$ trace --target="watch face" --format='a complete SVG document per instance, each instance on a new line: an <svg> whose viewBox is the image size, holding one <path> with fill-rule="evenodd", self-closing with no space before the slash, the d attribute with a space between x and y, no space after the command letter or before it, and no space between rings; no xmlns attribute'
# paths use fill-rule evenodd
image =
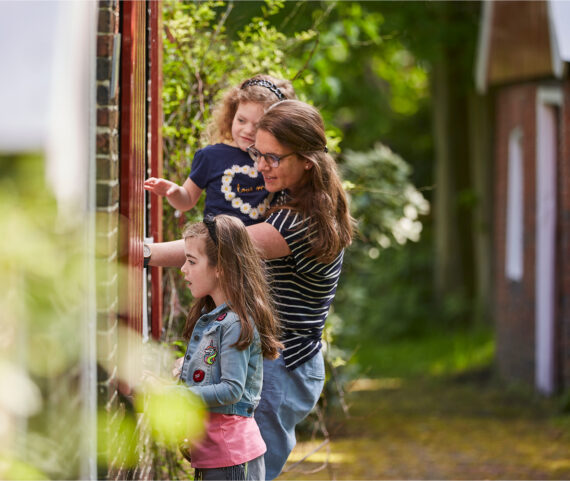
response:
<svg viewBox="0 0 570 481"><path fill-rule="evenodd" d="M145 258L149 258L151 254L151 251L149 246L145 244L143 244L143 255Z"/></svg>

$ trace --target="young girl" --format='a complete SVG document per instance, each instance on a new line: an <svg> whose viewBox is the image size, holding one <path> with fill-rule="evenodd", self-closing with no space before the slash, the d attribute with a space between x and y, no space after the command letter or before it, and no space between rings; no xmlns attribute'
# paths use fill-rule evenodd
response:
<svg viewBox="0 0 570 481"><path fill-rule="evenodd" d="M264 462L262 457L267 449L253 415L260 398L263 373L263 357L274 360L283 346L277 339L277 323L269 296L269 290L262 262L242 222L234 217L226 215L206 216L203 222L191 225L183 232L186 261L181 270L196 301L191 308L183 334L189 341L179 377L192 392L200 396L207 406L210 414L205 436L198 444L191 447L191 462L196 471L194 479L251 479L252 472L264 479ZM248 478L248 462L254 461L254 466Z"/></svg>
<svg viewBox="0 0 570 481"><path fill-rule="evenodd" d="M207 191L204 215L225 213L239 217L247 226L260 221L269 205L263 180L246 150L255 140L256 125L266 109L271 105L282 100L295 98L295 93L290 82L265 75L258 75L241 83L227 92L213 114L212 121L207 130L207 137L216 143L197 151L194 157L189 177L182 186L168 180L151 177L145 181L144 188L158 195L165 196L172 206L182 212L190 209L195 206L203 190Z"/></svg>

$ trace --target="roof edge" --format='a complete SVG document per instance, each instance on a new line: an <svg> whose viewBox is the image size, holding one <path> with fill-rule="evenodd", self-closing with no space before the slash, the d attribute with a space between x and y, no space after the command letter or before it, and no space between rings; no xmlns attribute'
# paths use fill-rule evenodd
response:
<svg viewBox="0 0 570 481"><path fill-rule="evenodd" d="M485 94L487 90L487 77L489 56L491 27L493 12L493 0L485 0L482 4L482 16L480 24L475 70L475 84L477 92L481 94Z"/></svg>

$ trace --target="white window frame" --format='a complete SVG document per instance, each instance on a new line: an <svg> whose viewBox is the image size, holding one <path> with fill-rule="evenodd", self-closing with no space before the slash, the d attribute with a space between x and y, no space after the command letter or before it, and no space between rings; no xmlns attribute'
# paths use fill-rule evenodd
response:
<svg viewBox="0 0 570 481"><path fill-rule="evenodd" d="M559 126L557 122L556 109L561 107L563 103L562 91L559 87L546 86L538 88L536 100L536 177L535 266L535 385L538 391L548 395L554 393L556 383L555 378L556 367L555 363L556 275L557 184L558 145L559 141Z"/></svg>
<svg viewBox="0 0 570 481"><path fill-rule="evenodd" d="M505 274L506 278L512 281L518 282L522 281L524 272L524 170L522 141L523 137L522 129L518 126L511 130L509 137L508 148L507 196L506 216L505 257Z"/></svg>

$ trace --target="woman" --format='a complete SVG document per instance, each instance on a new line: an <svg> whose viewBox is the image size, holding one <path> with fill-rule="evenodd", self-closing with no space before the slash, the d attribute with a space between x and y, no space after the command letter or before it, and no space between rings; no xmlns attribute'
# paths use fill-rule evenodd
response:
<svg viewBox="0 0 570 481"><path fill-rule="evenodd" d="M259 122L254 145L247 149L264 179L266 189L275 195L267 217L264 222L246 227L250 236L266 261L281 328L281 340L285 347L279 359L264 361L263 391L255 416L268 449L265 455L266 479L273 479L278 476L295 444L295 425L305 418L317 402L324 384L324 364L321 351L321 337L326 317L334 296L341 269L344 248L352 242L352 223L345 194L333 159L327 152L324 124L319 112L312 106L296 100L285 100L270 107ZM183 241L151 245L150 265L180 266L185 262Z"/></svg>

